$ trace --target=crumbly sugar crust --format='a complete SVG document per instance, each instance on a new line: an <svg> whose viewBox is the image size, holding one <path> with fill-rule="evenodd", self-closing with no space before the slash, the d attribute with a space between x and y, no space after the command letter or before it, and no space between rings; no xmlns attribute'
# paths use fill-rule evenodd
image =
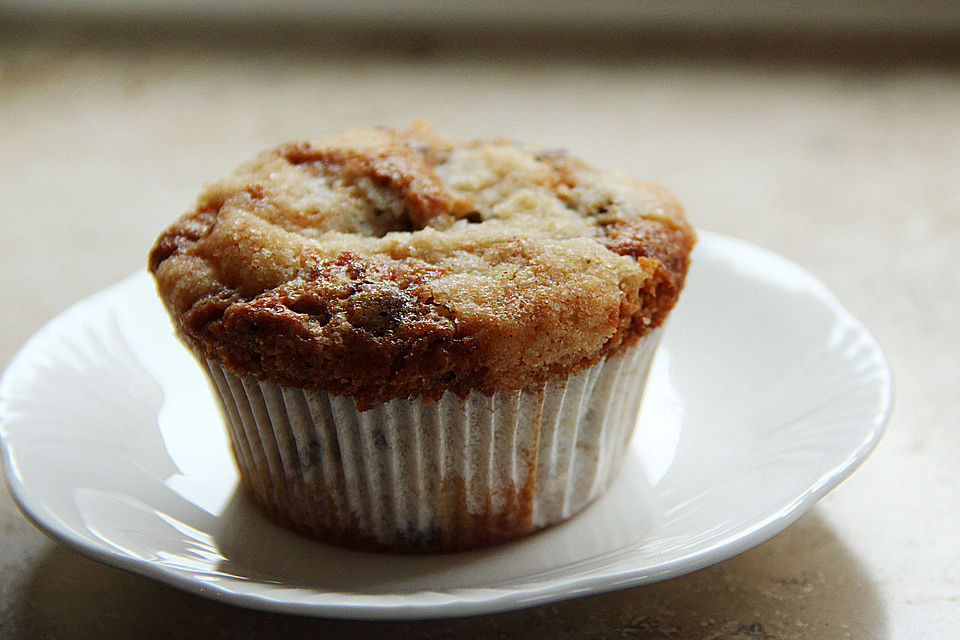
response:
<svg viewBox="0 0 960 640"><path fill-rule="evenodd" d="M437 399L447 390L460 394L541 387L550 378L572 374L631 344L664 321L683 286L695 235L676 199L664 188L619 174L601 172L563 152L529 149L506 140L460 142L418 125L406 130L378 129L348 132L324 141L290 143L262 153L228 177L205 188L194 207L159 236L148 263L180 335L201 358L215 359L236 375L353 397L361 410L394 398Z"/></svg>

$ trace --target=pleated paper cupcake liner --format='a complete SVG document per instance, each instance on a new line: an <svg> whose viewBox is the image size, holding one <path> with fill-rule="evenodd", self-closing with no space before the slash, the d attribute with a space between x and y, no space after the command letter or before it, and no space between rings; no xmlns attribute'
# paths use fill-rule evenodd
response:
<svg viewBox="0 0 960 640"><path fill-rule="evenodd" d="M360 548L407 552L449 551L477 547L518 537L570 518L603 493L618 470L635 425L645 381L661 332L660 328L641 339L639 343L565 379L550 381L539 391L502 391L490 396L474 391L463 399L449 392L433 403L397 398L360 413L351 398L234 376L216 361L207 361L207 370L219 395L243 483L271 517L326 542Z"/></svg>

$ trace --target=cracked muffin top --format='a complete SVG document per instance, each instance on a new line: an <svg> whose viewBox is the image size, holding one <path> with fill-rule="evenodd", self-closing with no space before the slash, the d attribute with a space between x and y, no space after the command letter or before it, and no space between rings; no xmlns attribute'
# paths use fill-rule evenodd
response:
<svg viewBox="0 0 960 640"><path fill-rule="evenodd" d="M491 395L498 390L535 389L553 376L565 376L631 344L663 322L681 290L695 236L675 198L662 187L618 174L601 172L563 152L529 149L504 140L460 142L417 125L407 130L378 129L348 132L328 140L285 144L257 156L228 177L206 187L194 207L159 236L148 262L178 332L200 357L218 360L235 374L354 397L360 409L398 397L437 399L446 389L464 396L472 388Z"/></svg>

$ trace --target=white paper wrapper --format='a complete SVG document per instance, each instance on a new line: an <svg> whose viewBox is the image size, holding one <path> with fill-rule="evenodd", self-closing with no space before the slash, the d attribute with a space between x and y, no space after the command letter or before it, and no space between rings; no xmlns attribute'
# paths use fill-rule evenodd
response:
<svg viewBox="0 0 960 640"><path fill-rule="evenodd" d="M511 391L488 396L474 391L465 400L448 392L437 402L423 404L418 400L396 399L360 413L351 398L234 376L213 360L206 364L220 398L243 482L271 516L324 541L356 547L395 551L444 551L469 548L514 538L570 518L605 491L617 471L633 431L646 378L662 329L641 338L638 344L568 378L550 381L541 392Z"/></svg>

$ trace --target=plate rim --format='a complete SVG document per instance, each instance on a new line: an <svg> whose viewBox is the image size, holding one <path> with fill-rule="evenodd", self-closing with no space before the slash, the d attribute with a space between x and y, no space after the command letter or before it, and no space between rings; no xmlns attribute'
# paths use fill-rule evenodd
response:
<svg viewBox="0 0 960 640"><path fill-rule="evenodd" d="M460 591L484 591L486 597L450 599L431 603L383 603L396 595L382 594L349 594L333 591L314 592L325 596L327 602L276 599L265 593L245 592L230 588L234 581L225 583L198 579L196 575L131 556L57 525L59 517L16 476L13 448L7 444L4 400L9 382L29 359L34 347L87 306L95 306L104 299L149 277L145 271L135 273L69 306L37 330L14 355L0 379L0 446L4 476L10 494L21 513L44 534L90 559L220 602L262 611L357 620L427 619L496 613L652 583L690 573L738 555L780 533L854 472L877 446L888 426L893 409L894 381L888 358L874 335L840 303L834 294L816 276L781 255L737 238L698 229L699 243L717 250L728 257L745 252L765 261L774 261L803 279L837 318L856 328L877 361L877 398L879 411L866 437L842 460L788 504L758 520L730 539L723 539L706 548L656 566L642 574L628 568L599 575L580 576L566 581L533 582L523 587L491 592L480 587L444 590L444 594L456 594ZM337 596L348 601L339 604Z"/></svg>

